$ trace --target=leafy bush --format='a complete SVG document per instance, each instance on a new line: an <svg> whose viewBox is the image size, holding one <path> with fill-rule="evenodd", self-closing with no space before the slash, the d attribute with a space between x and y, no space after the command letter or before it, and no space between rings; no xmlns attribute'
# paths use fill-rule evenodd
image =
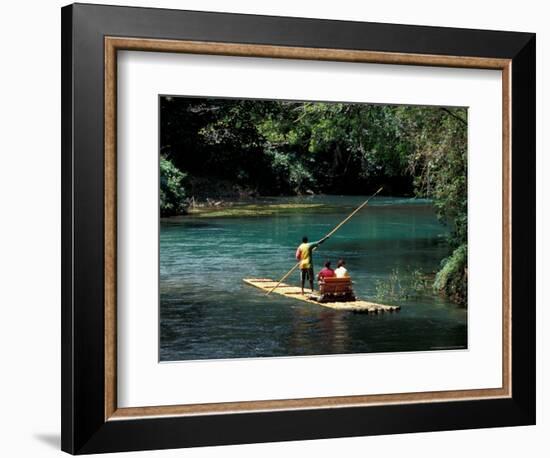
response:
<svg viewBox="0 0 550 458"><path fill-rule="evenodd" d="M161 156L160 165L160 207L161 217L172 216L186 213L186 195L184 187L184 181L187 175L182 172L167 158Z"/></svg>
<svg viewBox="0 0 550 458"><path fill-rule="evenodd" d="M456 302L462 305L466 305L467 293L467 245L463 244L454 251L451 256L443 260L441 270L437 273L433 288L438 292L444 294L452 299Z"/></svg>

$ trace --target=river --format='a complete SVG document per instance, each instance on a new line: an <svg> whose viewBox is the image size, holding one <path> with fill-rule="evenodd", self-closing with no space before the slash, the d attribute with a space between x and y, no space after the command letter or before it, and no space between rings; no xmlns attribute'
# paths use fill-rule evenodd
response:
<svg viewBox="0 0 550 458"><path fill-rule="evenodd" d="M371 315L335 311L273 294L267 297L259 290L246 285L241 280L247 277L279 278L294 265L294 252L304 234L312 241L322 237L364 200L367 196L312 196L265 199L257 203L277 210L258 216L192 216L162 219L160 227L160 361L169 361L228 358L292 356L384 352L420 351L467 348L467 311L427 290L405 298L380 298L380 282L385 282L396 269L402 273L418 270L428 273L436 271L442 258L447 255L446 228L438 222L430 202L417 199L377 197L314 253L315 273L327 258L335 262L342 256L354 281L355 294L362 299L402 306L399 313ZM287 279L287 283L299 284L299 272ZM304 209L291 208L296 204L307 204Z"/></svg>

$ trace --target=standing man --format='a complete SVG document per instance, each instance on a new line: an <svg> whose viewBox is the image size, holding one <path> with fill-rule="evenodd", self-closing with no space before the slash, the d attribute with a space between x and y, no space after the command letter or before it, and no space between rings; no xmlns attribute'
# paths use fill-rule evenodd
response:
<svg viewBox="0 0 550 458"><path fill-rule="evenodd" d="M326 237L316 242L308 243L308 237L304 236L301 243L296 250L296 259L300 262L301 278L301 284L302 296L304 293L304 286L306 278L308 278L311 291L313 292L313 285L314 277L312 253L314 249L324 242L328 238Z"/></svg>

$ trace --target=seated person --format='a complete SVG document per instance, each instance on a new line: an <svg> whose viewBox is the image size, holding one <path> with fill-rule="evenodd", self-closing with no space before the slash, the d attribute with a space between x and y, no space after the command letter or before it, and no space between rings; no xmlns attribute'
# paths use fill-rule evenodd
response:
<svg viewBox="0 0 550 458"><path fill-rule="evenodd" d="M335 271L331 269L331 263L330 261L326 261L324 265L325 267L319 272L317 277L318 281L322 281L325 278L330 277L334 277L335 275Z"/></svg>
<svg viewBox="0 0 550 458"><path fill-rule="evenodd" d="M333 270L337 278L345 278L349 277L349 275L348 271L345 266L345 261L344 259L340 259L337 264L337 269Z"/></svg>

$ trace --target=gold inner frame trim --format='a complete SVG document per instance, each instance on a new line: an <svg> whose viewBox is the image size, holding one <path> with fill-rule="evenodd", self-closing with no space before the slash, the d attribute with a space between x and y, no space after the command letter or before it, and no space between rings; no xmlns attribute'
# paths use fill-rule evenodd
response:
<svg viewBox="0 0 550 458"><path fill-rule="evenodd" d="M146 417L242 413L263 411L331 408L411 403L489 399L511 397L511 342L511 151L511 60L490 58L413 54L334 49L170 40L114 37L105 37L104 104L104 147L105 173L104 205L105 227L104 231L105 253L104 279L105 299L105 353L104 408L106 421L135 419ZM117 144L117 50L215 55L347 62L490 69L502 71L502 227L503 231L502 264L503 283L502 294L503 325L502 330L502 384L501 388L346 396L199 404L118 408L117 401L117 331L116 295L117 287L116 275L117 269Z"/></svg>

